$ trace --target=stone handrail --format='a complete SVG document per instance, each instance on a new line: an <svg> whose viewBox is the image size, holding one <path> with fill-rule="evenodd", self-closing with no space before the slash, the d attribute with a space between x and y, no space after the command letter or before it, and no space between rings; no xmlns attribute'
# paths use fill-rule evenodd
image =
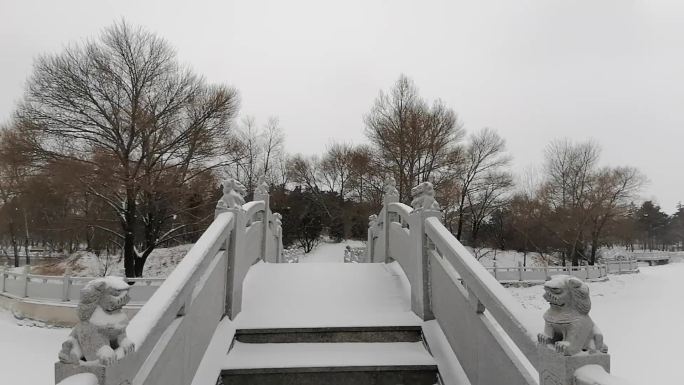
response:
<svg viewBox="0 0 684 385"><path fill-rule="evenodd" d="M521 321L524 310L517 300L469 253L441 223L437 217L426 218L425 232L434 249L429 255L431 264L433 295L440 295L434 291L436 286L450 288L449 293L454 297L460 295L471 307L472 315L483 314L486 309L495 322L490 325L491 320L480 316L474 317L473 321L482 325L473 325L474 330L462 330L451 335L451 343L460 346L475 333L479 333L480 338L484 340L491 339L494 344L490 346L489 354L499 354L508 358L511 365L505 379L497 380L489 377L498 369L479 364L473 367L464 368L470 374L469 378L479 378L478 383L487 384L502 383L535 383L536 374L530 366L536 364L536 344L534 340L534 334L526 329ZM439 301L433 297L433 311L438 321L442 315L449 317L450 309L444 304L440 310ZM519 350L520 355L515 350L501 342L506 336L511 339ZM465 349L460 349L465 362L470 360L465 355L472 354ZM494 324L498 325L506 333L500 334ZM454 286L463 290L453 290ZM489 380L483 381L482 375ZM515 381L510 376L517 377Z"/></svg>
<svg viewBox="0 0 684 385"><path fill-rule="evenodd" d="M609 274L613 274L634 273L639 271L638 266L638 262L636 258L631 258L627 260L607 260L602 263L605 265Z"/></svg>
<svg viewBox="0 0 684 385"><path fill-rule="evenodd" d="M573 373L575 385L629 385L629 383L623 379L613 376L607 372L602 366L594 364L586 365L579 368Z"/></svg>
<svg viewBox="0 0 684 385"><path fill-rule="evenodd" d="M243 205L243 209L244 209L246 213L245 214L248 219L252 219L256 213L265 210L266 206L264 202L265 201L250 201L252 202L248 202Z"/></svg>
<svg viewBox="0 0 684 385"><path fill-rule="evenodd" d="M549 280L553 275L564 274L571 275L584 280L595 280L605 278L608 273L608 269L606 265L564 266L524 266L520 262L517 267L503 267L497 266L489 267L485 267L499 282L510 282L514 281L527 282L543 282Z"/></svg>
<svg viewBox="0 0 684 385"><path fill-rule="evenodd" d="M414 209L397 203L397 195L391 187L386 189L383 208L378 216L374 215L369 218L367 254L370 262L397 261L405 272L411 286L411 305L414 312L425 320L436 319L472 385L577 385L587 366L597 364L606 370L609 366L609 355L602 351L570 355L554 350L554 344L542 343L542 336L527 329L522 321L525 311L520 303L468 251L440 222L439 206L435 201L431 183L423 182L412 190ZM603 385L625 384L620 380L606 373L596 384ZM590 270L605 274L609 269L605 266L586 268L585 278ZM579 280L561 274L562 279L574 279L573 284L586 285ZM395 213L399 214L399 223L390 215Z"/></svg>
<svg viewBox="0 0 684 385"><path fill-rule="evenodd" d="M100 385L145 384L190 384L217 325L223 316L233 318L239 313L241 306L242 283L249 267L257 260L276 261L280 259L276 254L282 250L280 224L269 210L268 193L255 196L258 201L245 204L241 196L242 185L233 180L224 181L224 195L217 206L215 219L209 227L148 301L130 321L126 330L128 337L135 345L135 351L107 366L94 366L57 362L56 367L56 382L74 374L88 372L96 374ZM258 210L265 213L260 219L247 225Z"/></svg>
<svg viewBox="0 0 684 385"><path fill-rule="evenodd" d="M403 225L408 223L410 215L414 209L406 204L395 202L387 205L389 213L397 213L401 221L399 222Z"/></svg>

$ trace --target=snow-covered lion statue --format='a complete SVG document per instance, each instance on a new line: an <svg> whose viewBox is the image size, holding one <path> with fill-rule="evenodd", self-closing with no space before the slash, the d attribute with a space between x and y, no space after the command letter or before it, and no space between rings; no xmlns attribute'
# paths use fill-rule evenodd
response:
<svg viewBox="0 0 684 385"><path fill-rule="evenodd" d="M440 207L434 196L435 194L433 185L429 182L425 181L412 188L411 195L413 198L411 205L415 210L425 209L426 210L435 210L439 211Z"/></svg>
<svg viewBox="0 0 684 385"><path fill-rule="evenodd" d="M228 209L241 208L245 204L244 195L246 194L246 190L245 186L235 179L229 178L222 181L223 191L223 196L219 201L217 205L217 209Z"/></svg>
<svg viewBox="0 0 684 385"><path fill-rule="evenodd" d="M59 360L64 363L87 365L110 365L117 360L132 352L135 348L134 343L127 338L126 329L129 319L122 309L129 301L129 285L120 277L107 276L90 281L80 291L81 296L78 308L78 317L80 321L73 329L68 339L62 344L62 348L59 354Z"/></svg>
<svg viewBox="0 0 684 385"><path fill-rule="evenodd" d="M550 305L549 309L544 313L545 327L543 333L538 334L538 343L543 344L553 344L553 348L559 353L568 356L576 354L582 351L607 353L608 348L603 342L603 336L589 315L591 304L588 285L579 279L568 275L556 275L544 285L545 293L543 297Z"/></svg>

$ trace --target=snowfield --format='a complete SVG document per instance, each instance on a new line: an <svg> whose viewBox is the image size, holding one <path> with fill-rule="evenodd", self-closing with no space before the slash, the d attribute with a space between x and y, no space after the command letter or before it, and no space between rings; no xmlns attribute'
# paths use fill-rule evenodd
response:
<svg viewBox="0 0 684 385"><path fill-rule="evenodd" d="M640 274L610 275L608 281L589 283L592 302L591 316L603 333L611 355L611 373L627 380L634 385L640 384L679 385L684 384L684 373L679 366L684 358L681 348L684 344L684 334L677 332L684 323L684 263L673 263L666 265L649 267L640 265ZM523 321L530 331L542 331L544 322L542 316L548 306L542 297L543 287L539 285L526 288L508 288L520 301L526 310Z"/></svg>
<svg viewBox="0 0 684 385"><path fill-rule="evenodd" d="M611 372L635 385L642 384L677 385L684 384L684 372L678 368L684 355L679 348L684 345L684 334L677 332L679 326L684 325L684 264L675 258L672 264L652 267L640 266L641 274L611 275L607 282L589 282L592 301L592 317L603 332L611 354ZM51 328L25 320L17 321L10 312L0 308L0 384L52 384L55 361L62 342L66 339L70 329ZM537 333L543 329L543 313L548 306L542 297L543 287L539 285L525 288L509 288L510 292L520 301L526 311L521 316L523 322L531 332ZM343 262L345 245L361 248L363 241L346 241L341 243L322 243L310 253L299 256L301 263L326 262ZM181 246L172 252L162 252L155 260L149 273L162 275L181 258L185 246ZM347 300L362 297L358 292L368 293L350 282L350 288L337 287L331 293ZM247 320L250 307L248 297L241 322ZM511 264L516 262L517 256L512 253L504 253ZM310 266L311 274L315 275L316 266ZM345 268L354 269L348 263ZM265 309L251 309L258 312ZM327 293L317 293L323 297Z"/></svg>
<svg viewBox="0 0 684 385"><path fill-rule="evenodd" d="M48 328L43 325L33 326L31 322L17 321L9 311L0 308L0 384L15 385L25 384L48 385L54 384L54 364L57 360L58 353L62 344L70 333L70 329L62 328Z"/></svg>

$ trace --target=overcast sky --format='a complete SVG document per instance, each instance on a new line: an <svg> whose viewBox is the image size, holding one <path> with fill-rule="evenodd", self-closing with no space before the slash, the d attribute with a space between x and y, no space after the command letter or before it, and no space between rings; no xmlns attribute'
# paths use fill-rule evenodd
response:
<svg viewBox="0 0 684 385"><path fill-rule="evenodd" d="M0 0L0 122L8 119L30 72L33 58L42 53L60 51L65 44L93 36L120 17L161 34L176 47L180 58L209 80L233 85L241 92L243 114L254 115L261 124L271 115L278 116L286 134L286 147L289 152L320 153L330 141L364 142L362 115L368 111L380 89L388 89L402 72L414 80L427 100L440 98L456 111L468 132L491 126L506 138L517 171L533 168L541 162L545 145L555 138L592 139L601 144L603 165L635 165L651 179L642 197L657 200L667 212L673 212L677 202L684 199L681 147L684 143L684 4L677 0L604 0L396 1L167 1L68 1Z"/></svg>

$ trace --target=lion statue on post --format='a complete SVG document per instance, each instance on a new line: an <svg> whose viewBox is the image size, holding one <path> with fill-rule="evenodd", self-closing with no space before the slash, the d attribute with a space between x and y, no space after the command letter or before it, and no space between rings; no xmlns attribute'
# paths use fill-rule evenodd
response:
<svg viewBox="0 0 684 385"><path fill-rule="evenodd" d="M223 189L223 196L219 201L217 205L216 209L241 209L245 203L244 196L246 194L246 190L245 186L235 179L230 178L228 179L224 179L222 183Z"/></svg>
<svg viewBox="0 0 684 385"><path fill-rule="evenodd" d="M439 211L440 207L434 196L435 194L433 184L430 182L425 181L412 188L411 195L413 198L411 205L415 210L425 209L426 210L434 210Z"/></svg>
<svg viewBox="0 0 684 385"><path fill-rule="evenodd" d="M551 305L544 315L545 325L544 332L538 335L538 343L543 344L553 344L553 348L559 353L568 356L576 354L582 351L607 353L608 348L604 343L602 334L589 315L591 304L588 285L576 277L565 275L556 275L544 285L545 294L543 298Z"/></svg>
<svg viewBox="0 0 684 385"><path fill-rule="evenodd" d="M78 308L78 317L80 321L73 329L68 339L62 344L62 348L59 354L59 360L64 363L86 365L110 365L117 360L134 351L134 343L127 338L126 329L129 319L122 309L129 301L129 285L120 277L108 276L90 281L80 290L81 296Z"/></svg>

